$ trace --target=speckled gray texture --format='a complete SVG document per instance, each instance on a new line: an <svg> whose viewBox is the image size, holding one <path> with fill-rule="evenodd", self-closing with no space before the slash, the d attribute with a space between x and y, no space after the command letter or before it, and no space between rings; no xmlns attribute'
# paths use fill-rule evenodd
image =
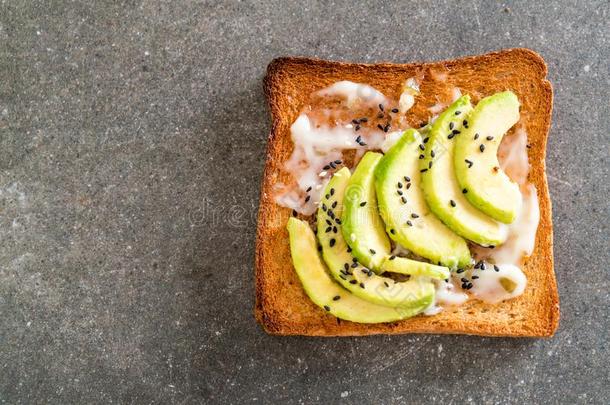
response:
<svg viewBox="0 0 610 405"><path fill-rule="evenodd" d="M420 2L398 5L383 1L302 3L272 2L35 1L8 0L0 2L0 401L8 403L422 403L610 403L608 360L609 164L610 163L608 1L514 2ZM272 58L283 55L306 55L359 62L436 60L519 46L534 48L546 58L556 94L547 165L554 207L556 271L560 290L562 316L559 332L550 340L493 339L459 336L408 336L329 339L269 337L257 326L252 315L255 220L269 119L261 88L262 75Z"/></svg>

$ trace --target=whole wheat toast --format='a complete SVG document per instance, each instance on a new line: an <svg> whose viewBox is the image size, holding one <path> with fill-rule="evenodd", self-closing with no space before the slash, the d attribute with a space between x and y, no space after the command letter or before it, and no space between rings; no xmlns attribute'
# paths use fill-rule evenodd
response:
<svg viewBox="0 0 610 405"><path fill-rule="evenodd" d="M272 126L268 141L265 170L262 183L257 233L255 265L256 293L255 317L267 333L283 335L337 336L383 334L420 333L539 337L551 336L557 328L559 319L559 302L553 266L553 243L551 205L545 171L546 142L551 119L553 92L550 82L546 80L547 68L543 59L530 49L517 48L453 60L427 63L396 64L390 63L366 64L335 62L315 59L291 57L275 59L269 64L263 86L271 109ZM534 251L522 267L528 282L525 293L517 298L493 305L472 299L460 306L446 308L437 315L416 317L398 322L378 324L359 324L337 319L312 303L305 293L292 265L286 224L292 210L276 205L272 188L279 182L290 183L290 175L281 168L293 150L290 127L313 92L343 79L372 85L390 98L398 99L402 83L408 77L419 77L420 93L407 115L408 123L417 128L431 117L429 107L439 102L449 104L452 94L447 90L457 86L463 94L470 94L475 103L481 98L503 90L513 90L521 102L521 117L518 125L524 125L528 135L528 152L531 168L528 179L537 189L540 208L540 218ZM513 129L505 136L511 136Z"/></svg>

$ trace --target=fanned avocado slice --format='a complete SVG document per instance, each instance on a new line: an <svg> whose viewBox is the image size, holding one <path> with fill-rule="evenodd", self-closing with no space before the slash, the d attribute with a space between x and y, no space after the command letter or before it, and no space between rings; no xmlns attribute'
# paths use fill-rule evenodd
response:
<svg viewBox="0 0 610 405"><path fill-rule="evenodd" d="M466 198L465 194L471 191L467 188L461 188L457 180L454 169L455 144L464 131L468 129L469 125L467 117L472 110L469 96L465 95L457 100L442 113L432 125L424 154L425 158L421 160L420 169L428 169L422 179L422 186L427 203L434 214L446 225L457 234L480 245L487 246L494 246L502 244L507 238L507 229L505 225L498 222L473 206Z"/></svg>
<svg viewBox="0 0 610 405"><path fill-rule="evenodd" d="M288 222L287 228L289 233L292 260L298 276L306 293L314 303L338 318L359 323L374 323L391 322L411 317L423 311L426 307L421 307L409 309L401 308L393 308L374 304L356 297L335 283L328 273L318 253L314 233L306 223L291 216Z"/></svg>
<svg viewBox="0 0 610 405"><path fill-rule="evenodd" d="M387 272L415 276L422 276L437 279L446 279L450 277L450 272L448 268L443 266L439 266L432 264L395 256L391 256L382 264L382 271Z"/></svg>
<svg viewBox="0 0 610 405"><path fill-rule="evenodd" d="M454 159L456 176L461 188L467 190L465 197L477 208L494 219L506 223L510 223L514 221L521 207L522 199L518 185L510 180L500 167L497 156L498 148L504 135L519 119L519 102L515 94L510 91L506 91L481 99L468 118L468 125L457 138Z"/></svg>
<svg viewBox="0 0 610 405"><path fill-rule="evenodd" d="M381 305L411 309L425 307L433 301L435 292L433 284L426 278L411 279L404 282L396 282L390 278L379 276L369 269L360 264L352 254L353 252L344 239L342 232L342 221L337 219L342 214L345 193L350 183L350 169L344 168L334 174L326 187L325 196L317 212L317 231L318 239L322 248L323 258L336 281L356 296L367 301Z"/></svg>
<svg viewBox="0 0 610 405"><path fill-rule="evenodd" d="M362 264L378 273L383 260L389 255L391 244L384 230L383 222L379 215L376 196L374 175L375 169L383 155L375 152L367 152L357 166L347 186L345 198L345 208L342 216L343 226L343 236L353 251L352 253Z"/></svg>
<svg viewBox="0 0 610 405"><path fill-rule="evenodd" d="M419 160L424 158L425 145L419 133L415 129L406 130L403 136L388 152L379 163L375 172L377 194L379 201L379 208L389 234L391 238L404 247L429 260L452 268L465 267L471 262L470 254L466 242L442 223L429 209L425 201L421 187L421 177L425 172L420 171Z"/></svg>

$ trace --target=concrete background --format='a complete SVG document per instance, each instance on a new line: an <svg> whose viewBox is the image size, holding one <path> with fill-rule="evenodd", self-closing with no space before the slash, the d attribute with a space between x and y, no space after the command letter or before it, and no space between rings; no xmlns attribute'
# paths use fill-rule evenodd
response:
<svg viewBox="0 0 610 405"><path fill-rule="evenodd" d="M609 403L608 338L609 182L609 5L608 1L420 2L397 4L383 1L349 2L276 2L30 1L8 0L0 2L0 401L7 403L425 403ZM278 55L303 55L365 62L436 60L519 46L531 47L546 57L556 94L547 165L554 207L556 271L560 290L562 317L559 332L550 340L493 339L459 336L409 336L330 339L268 337L253 320L253 259L255 220L269 119L260 84L267 64Z"/></svg>

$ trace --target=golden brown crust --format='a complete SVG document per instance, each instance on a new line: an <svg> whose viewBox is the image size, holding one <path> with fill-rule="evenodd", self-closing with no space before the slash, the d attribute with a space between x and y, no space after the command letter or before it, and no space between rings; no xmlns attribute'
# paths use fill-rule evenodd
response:
<svg viewBox="0 0 610 405"><path fill-rule="evenodd" d="M559 302L553 266L553 244L551 206L545 170L546 143L551 119L553 92L550 82L546 80L547 68L543 59L530 49L517 48L453 60L427 63L395 64L388 63L372 64L347 63L292 57L275 59L269 64L264 82L264 90L270 106L272 121L266 156L266 164L262 183L258 221L255 264L256 280L255 318L268 333L282 335L338 336L384 334L420 333L539 337L552 336L557 328L559 319ZM529 279L524 295L496 306L473 300L459 307L448 309L434 316L418 316L401 322L367 325L338 320L313 304L304 293L291 263L286 225L291 210L278 206L273 199L273 187L277 182L289 182L289 175L281 169L293 149L289 128L312 92L340 80L349 80L370 84L391 98L398 99L403 80L414 76L421 78L421 94L407 116L409 123L416 127L430 117L429 107L439 102L449 103L451 96L448 89L458 86L464 94L470 94L474 102L485 96L507 89L514 91L521 102L521 123L528 132L530 170L529 181L535 185L538 192L541 214L534 253L527 260L523 269Z"/></svg>

